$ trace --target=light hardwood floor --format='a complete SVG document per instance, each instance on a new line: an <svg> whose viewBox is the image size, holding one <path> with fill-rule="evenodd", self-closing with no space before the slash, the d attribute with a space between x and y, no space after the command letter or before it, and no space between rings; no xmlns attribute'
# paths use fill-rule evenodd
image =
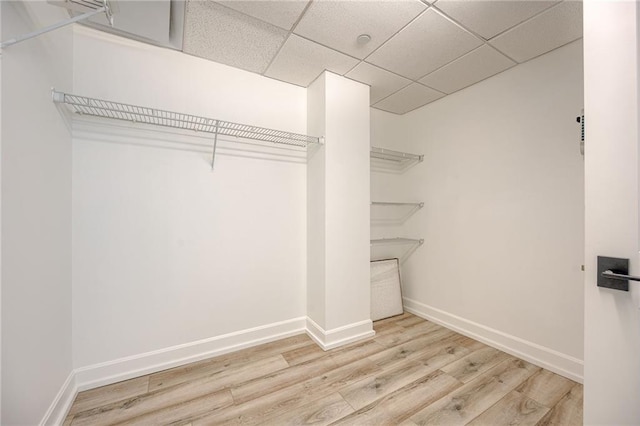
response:
<svg viewBox="0 0 640 426"><path fill-rule="evenodd" d="M79 393L64 425L155 424L203 425L216 424L318 424L374 425L391 424L414 425L582 425L582 385L413 315L406 314L374 323L376 337L340 348L324 352L304 334L142 377Z"/></svg>

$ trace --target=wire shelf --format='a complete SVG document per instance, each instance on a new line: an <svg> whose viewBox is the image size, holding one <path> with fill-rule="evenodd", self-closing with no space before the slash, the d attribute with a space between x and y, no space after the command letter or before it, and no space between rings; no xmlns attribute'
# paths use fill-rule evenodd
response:
<svg viewBox="0 0 640 426"><path fill-rule="evenodd" d="M371 202L372 207L373 206L377 206L396 207L402 207L406 206L416 208L421 208L425 205L424 204L423 202L416 203L400 202Z"/></svg>
<svg viewBox="0 0 640 426"><path fill-rule="evenodd" d="M423 155L414 154L391 150L385 148L371 147L370 150L370 157L372 161L373 170L402 172L416 164L423 161L424 157Z"/></svg>
<svg viewBox="0 0 640 426"><path fill-rule="evenodd" d="M372 246L376 245L403 244L416 244L420 245L424 243L424 239L415 239L409 238L396 237L392 238L387 238L373 239L369 241Z"/></svg>
<svg viewBox="0 0 640 426"><path fill-rule="evenodd" d="M403 223L417 211L424 207L424 203L422 202L413 203L403 202L371 202L371 222L375 225L400 225Z"/></svg>
<svg viewBox="0 0 640 426"><path fill-rule="evenodd" d="M215 158L215 144L219 135L306 148L312 145L321 144L321 138L307 135L237 123L193 115L93 98L60 92L53 90L52 95L54 102L67 105L73 112L78 114L111 119L206 133L214 135L214 150L213 155Z"/></svg>
<svg viewBox="0 0 640 426"><path fill-rule="evenodd" d="M405 262L411 254L417 250L424 243L424 239L419 239L397 237L391 238L370 239L370 258L372 261L393 258L398 258L401 264Z"/></svg>

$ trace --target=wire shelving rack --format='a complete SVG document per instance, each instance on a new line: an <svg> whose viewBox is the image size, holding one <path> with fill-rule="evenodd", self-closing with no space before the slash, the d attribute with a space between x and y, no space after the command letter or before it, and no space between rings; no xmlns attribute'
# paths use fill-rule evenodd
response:
<svg viewBox="0 0 640 426"><path fill-rule="evenodd" d="M307 148L313 145L319 145L323 143L322 138L301 134L249 125L188 114L134 105L65 93L53 90L52 97L55 103L67 105L73 112L77 114L158 126L211 134L213 138L212 167L213 168L216 152L217 139L219 135L247 139L276 144L281 144L303 148Z"/></svg>
<svg viewBox="0 0 640 426"><path fill-rule="evenodd" d="M424 207L424 202L383 202L373 201L371 204L371 223L375 225L399 225L403 223L417 211Z"/></svg>
<svg viewBox="0 0 640 426"><path fill-rule="evenodd" d="M370 147L370 157L372 161L372 169L375 171L389 171L399 173L406 171L407 169L424 160L424 155L418 154L414 154L376 147Z"/></svg>
<svg viewBox="0 0 640 426"><path fill-rule="evenodd" d="M393 258L398 258L401 264L417 249L424 244L424 239L418 239L398 237L386 238L370 239L370 257L372 261Z"/></svg>

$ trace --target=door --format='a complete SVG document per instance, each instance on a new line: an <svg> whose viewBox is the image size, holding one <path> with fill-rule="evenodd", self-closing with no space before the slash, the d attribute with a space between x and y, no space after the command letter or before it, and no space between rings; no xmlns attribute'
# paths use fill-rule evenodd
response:
<svg viewBox="0 0 640 426"><path fill-rule="evenodd" d="M630 275L640 275L639 242L638 126L638 74L637 53L638 5L631 1L584 1L585 141L585 325L584 414L585 424L605 424L609 425L640 424L640 325L639 282L629 282L630 292L600 288L596 286L596 256L630 258Z"/></svg>

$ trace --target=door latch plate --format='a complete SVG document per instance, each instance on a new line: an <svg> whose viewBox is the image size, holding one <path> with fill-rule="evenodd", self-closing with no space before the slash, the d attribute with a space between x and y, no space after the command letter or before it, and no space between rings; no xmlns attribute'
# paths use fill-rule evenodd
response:
<svg viewBox="0 0 640 426"><path fill-rule="evenodd" d="M597 286L600 287L613 289L623 291L629 291L629 285L628 281L618 280L607 278L602 276L603 272L610 270L616 273L621 274L628 275L629 267L629 259L598 256L597 259Z"/></svg>

